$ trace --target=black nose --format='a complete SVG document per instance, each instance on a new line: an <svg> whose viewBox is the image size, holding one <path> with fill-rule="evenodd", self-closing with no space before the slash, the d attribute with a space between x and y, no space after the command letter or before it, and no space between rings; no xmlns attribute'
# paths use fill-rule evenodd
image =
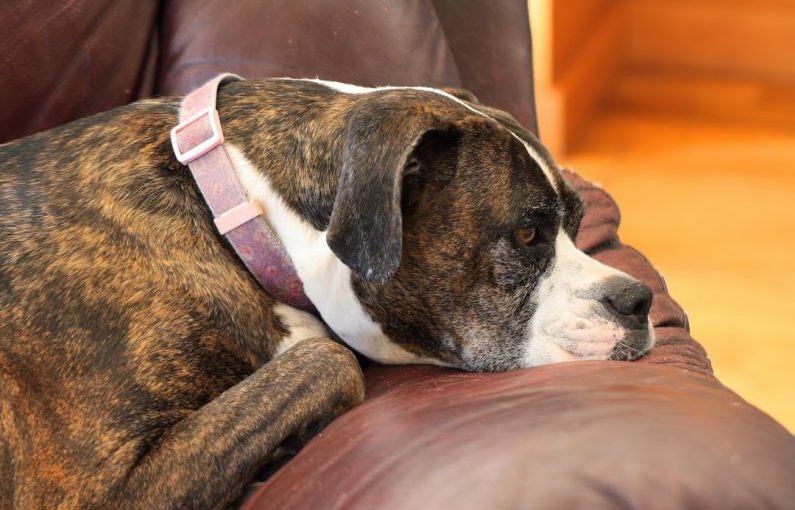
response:
<svg viewBox="0 0 795 510"><path fill-rule="evenodd" d="M639 322L639 327L645 326L652 301L652 292L647 285L637 280L620 276L614 276L607 279L602 286L603 292L602 302L608 310L620 316L634 319Z"/></svg>

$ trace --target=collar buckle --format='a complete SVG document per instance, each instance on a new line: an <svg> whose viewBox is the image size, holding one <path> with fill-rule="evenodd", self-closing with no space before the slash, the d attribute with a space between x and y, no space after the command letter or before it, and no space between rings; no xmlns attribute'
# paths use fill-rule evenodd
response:
<svg viewBox="0 0 795 510"><path fill-rule="evenodd" d="M187 165L224 143L224 139L217 110L212 106L198 112L175 127L171 131L171 140L174 153L181 164ZM185 131L206 117L206 123L200 131L198 127ZM204 138L197 141L195 139L198 134L204 134ZM187 150L181 150L180 143L189 147Z"/></svg>

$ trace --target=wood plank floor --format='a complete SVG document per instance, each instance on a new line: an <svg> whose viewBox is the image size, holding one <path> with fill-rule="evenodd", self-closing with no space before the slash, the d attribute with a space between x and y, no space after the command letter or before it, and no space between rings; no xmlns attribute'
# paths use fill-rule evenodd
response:
<svg viewBox="0 0 795 510"><path fill-rule="evenodd" d="M693 336L705 346L721 381L795 432L795 205L795 130L785 127L744 126L700 119L614 111L601 114L572 153L559 159L562 164L575 168L581 175L603 185L620 204L623 218L620 233L623 241L642 250L663 274L673 295L689 313Z"/></svg>

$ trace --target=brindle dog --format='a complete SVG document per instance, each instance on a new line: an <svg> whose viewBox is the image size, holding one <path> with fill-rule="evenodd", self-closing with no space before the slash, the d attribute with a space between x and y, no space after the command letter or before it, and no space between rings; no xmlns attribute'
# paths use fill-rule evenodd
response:
<svg viewBox="0 0 795 510"><path fill-rule="evenodd" d="M263 292L218 232L189 172L172 154L168 132L177 122L180 98L165 98L135 103L0 147L0 508L217 508L229 504L286 437L301 437L363 400L363 381L356 357L322 328L294 328L298 315ZM503 370L572 358L629 358L651 346L646 301L625 297L644 293L627 278L617 292L618 271L594 270L570 248L582 205L533 138L505 114L443 94L421 89L389 89L352 94L316 81L285 80L228 82L219 92L219 113L228 144L233 147L241 169L254 168L255 179L262 179L301 228L322 240L318 255L334 275L299 264L297 270L328 327L363 353L385 362L424 361L473 370ZM558 335L569 323L550 322L543 304L580 291L559 275L576 270L587 291L570 298L597 311L571 326L576 332L598 321L611 336L598 345ZM287 218L268 218L282 238ZM298 254L293 239L286 247L295 261ZM558 349L549 338L568 338Z"/></svg>

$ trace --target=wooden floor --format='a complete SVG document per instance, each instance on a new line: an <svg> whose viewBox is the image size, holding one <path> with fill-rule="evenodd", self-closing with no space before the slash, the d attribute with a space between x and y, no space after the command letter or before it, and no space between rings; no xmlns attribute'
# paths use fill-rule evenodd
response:
<svg viewBox="0 0 795 510"><path fill-rule="evenodd" d="M602 184L620 204L623 218L620 233L623 241L642 250L663 274L675 299L688 311L693 336L705 346L721 381L795 432L795 206L795 131L790 127L750 127L714 121L615 111L601 114L572 154L558 159L591 180Z"/></svg>

